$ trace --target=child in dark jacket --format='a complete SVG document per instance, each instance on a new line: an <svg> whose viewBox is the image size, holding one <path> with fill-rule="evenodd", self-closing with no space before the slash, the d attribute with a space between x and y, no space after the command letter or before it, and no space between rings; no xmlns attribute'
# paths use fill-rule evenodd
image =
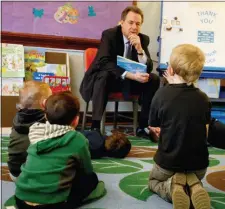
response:
<svg viewBox="0 0 225 209"><path fill-rule="evenodd" d="M27 153L27 149L30 143L28 137L29 129L35 122L39 122L43 123L46 121L44 113L42 106L43 101L48 98L51 94L51 90L47 84L40 82L33 81L25 82L23 88L20 89L19 94L19 110L13 120L12 129L10 135L10 139L8 147L8 155L9 159L7 163L10 173L11 178L14 180L18 177L21 171L20 168L22 164L26 161Z"/></svg>
<svg viewBox="0 0 225 209"><path fill-rule="evenodd" d="M95 131L82 131L84 132L80 132L87 138L89 142L89 148L91 156L92 159L96 159L104 157L118 158L122 158L126 157L129 152L131 148L131 144L127 137L122 133L114 133L113 135L107 136L102 136L99 132Z"/></svg>
<svg viewBox="0 0 225 209"><path fill-rule="evenodd" d="M16 202L18 209L32 208L71 209L80 206L85 200L102 196L105 192L104 183L98 181L97 175L93 172L87 139L80 133L75 130L79 120L79 111L80 105L78 99L72 95L62 92L50 96L45 103L45 111L47 122L45 123L35 123L30 128L29 137L31 144L28 149L28 154L26 162L21 167L21 173L17 179L16 184Z"/></svg>

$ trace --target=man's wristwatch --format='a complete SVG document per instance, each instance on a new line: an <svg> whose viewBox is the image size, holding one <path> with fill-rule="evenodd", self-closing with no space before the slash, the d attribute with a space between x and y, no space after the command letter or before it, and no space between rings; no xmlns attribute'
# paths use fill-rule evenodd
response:
<svg viewBox="0 0 225 209"><path fill-rule="evenodd" d="M137 52L138 55L144 55L143 51L144 53L143 49L141 53Z"/></svg>

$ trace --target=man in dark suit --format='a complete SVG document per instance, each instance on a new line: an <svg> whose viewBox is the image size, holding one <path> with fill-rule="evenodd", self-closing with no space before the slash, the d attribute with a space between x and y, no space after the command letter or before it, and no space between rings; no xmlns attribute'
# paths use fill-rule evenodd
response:
<svg viewBox="0 0 225 209"><path fill-rule="evenodd" d="M149 37L141 33L140 32L141 26L143 22L143 13L137 6L130 6L125 8L121 15L120 25L110 29L103 31L100 46L97 55L85 75L80 87L80 92L83 98L87 102L92 100L93 109L92 122L92 129L96 129L99 130L100 126L100 122L108 100L109 93L114 92L122 91L125 97L131 93L140 95L140 102L142 106L139 123L139 127L136 132L137 136L148 137L147 132L149 110L152 98L159 87L159 78L157 75L150 73L152 71L153 65L148 49L149 41L150 43ZM117 65L117 55L123 56L133 60L147 65L147 73L140 73L138 72L134 74L126 71Z"/></svg>

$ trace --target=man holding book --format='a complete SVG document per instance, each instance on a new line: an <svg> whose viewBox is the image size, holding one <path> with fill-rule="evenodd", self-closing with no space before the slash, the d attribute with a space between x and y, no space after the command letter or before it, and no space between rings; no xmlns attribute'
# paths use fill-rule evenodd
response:
<svg viewBox="0 0 225 209"><path fill-rule="evenodd" d="M149 111L152 98L159 87L160 80L157 75L150 73L152 71L153 65L148 49L149 42L149 37L141 33L140 32L141 26L143 22L143 13L137 6L130 6L125 8L121 15L120 25L103 31L100 46L97 54L93 62L85 75L80 87L80 92L83 98L87 102L92 100L93 109L92 122L92 130L99 130L100 126L100 122L108 100L109 93L114 92L122 91L126 99L130 94L135 94L140 95L140 103L142 106L139 123L139 127L136 132L137 136L144 137L148 137L147 128ZM117 65L117 57L118 55L146 65L146 73L136 71L136 73L130 72L123 68Z"/></svg>

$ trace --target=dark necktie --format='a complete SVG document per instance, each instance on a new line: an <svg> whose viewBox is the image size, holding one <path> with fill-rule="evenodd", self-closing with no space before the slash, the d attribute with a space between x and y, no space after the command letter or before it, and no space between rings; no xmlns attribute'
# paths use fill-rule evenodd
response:
<svg viewBox="0 0 225 209"><path fill-rule="evenodd" d="M124 56L128 59L132 59L132 46L129 41L126 43L126 56Z"/></svg>

